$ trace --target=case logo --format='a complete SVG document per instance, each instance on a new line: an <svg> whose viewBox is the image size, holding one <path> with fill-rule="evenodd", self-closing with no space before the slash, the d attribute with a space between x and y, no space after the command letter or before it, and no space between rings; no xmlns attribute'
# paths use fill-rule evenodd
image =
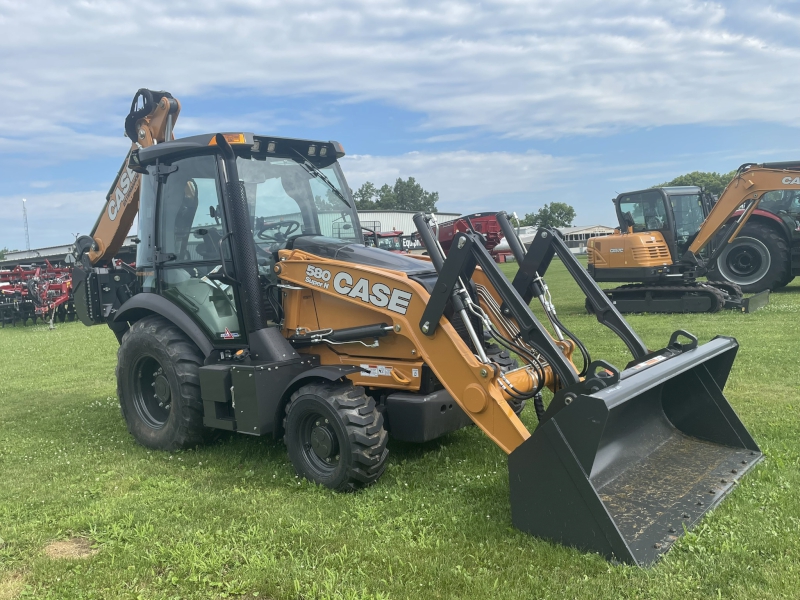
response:
<svg viewBox="0 0 800 600"><path fill-rule="evenodd" d="M787 176L782 179L782 183L786 185L800 185L800 177L796 177L792 178L791 176Z"/></svg>
<svg viewBox="0 0 800 600"><path fill-rule="evenodd" d="M306 270L305 283L321 289L329 289L332 281L333 288L338 294L353 298L358 298L365 302L380 308L384 308L405 316L413 293L395 288L391 288L387 285L379 282L372 284L365 278L361 278L354 282L353 276L349 272L342 271L333 276L330 271L309 264Z"/></svg>
<svg viewBox="0 0 800 600"><path fill-rule="evenodd" d="M118 182L115 188L113 197L109 198L108 203L107 212L108 216L111 221L115 220L119 212L126 205L126 198L137 181L136 174L130 168L126 168L121 174Z"/></svg>

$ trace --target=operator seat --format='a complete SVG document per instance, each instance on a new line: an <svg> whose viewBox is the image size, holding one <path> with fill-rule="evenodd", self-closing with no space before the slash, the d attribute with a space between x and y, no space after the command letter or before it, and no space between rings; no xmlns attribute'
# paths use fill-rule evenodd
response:
<svg viewBox="0 0 800 600"><path fill-rule="evenodd" d="M220 258L220 242L222 238L221 232L214 226L201 229L194 233L197 236L202 237L202 241L195 249L202 259L207 260ZM201 234L202 230L206 233Z"/></svg>
<svg viewBox="0 0 800 600"><path fill-rule="evenodd" d="M647 217L646 222L647 229L654 230L660 230L664 228L664 223L662 219L657 216L650 216L652 217Z"/></svg>
<svg viewBox="0 0 800 600"><path fill-rule="evenodd" d="M198 190L197 185L194 180L190 179L186 184L182 203L177 212L174 225L175 237L175 254L178 261L191 260L192 258L189 251L189 239L192 226L198 205Z"/></svg>

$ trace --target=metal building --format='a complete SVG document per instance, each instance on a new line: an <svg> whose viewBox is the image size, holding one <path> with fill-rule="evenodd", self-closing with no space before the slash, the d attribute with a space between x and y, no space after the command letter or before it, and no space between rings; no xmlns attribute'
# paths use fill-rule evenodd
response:
<svg viewBox="0 0 800 600"><path fill-rule="evenodd" d="M413 217L418 211L376 210L372 211L358 211L360 221L362 226L382 232L403 231L401 238L404 247L410 250L421 247L421 243L413 237L416 232L416 228L413 222ZM460 213L439 212L435 214L437 219L441 223L460 217Z"/></svg>

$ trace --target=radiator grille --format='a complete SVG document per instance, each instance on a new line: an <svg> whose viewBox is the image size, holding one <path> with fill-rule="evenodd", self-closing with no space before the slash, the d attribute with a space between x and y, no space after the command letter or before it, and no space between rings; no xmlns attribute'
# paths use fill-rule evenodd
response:
<svg viewBox="0 0 800 600"><path fill-rule="evenodd" d="M668 248L665 244L656 244L646 247L633 247L633 256L634 260L669 260L670 256Z"/></svg>

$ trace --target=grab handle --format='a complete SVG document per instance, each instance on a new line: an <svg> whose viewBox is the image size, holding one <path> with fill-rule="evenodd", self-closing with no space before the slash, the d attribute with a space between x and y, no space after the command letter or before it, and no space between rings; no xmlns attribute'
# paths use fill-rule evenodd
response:
<svg viewBox="0 0 800 600"><path fill-rule="evenodd" d="M698 345L698 340L696 336L684 330L676 330L671 336L667 347L682 351L683 352L695 349ZM688 344L681 344L678 340L679 337L683 337L690 340Z"/></svg>

